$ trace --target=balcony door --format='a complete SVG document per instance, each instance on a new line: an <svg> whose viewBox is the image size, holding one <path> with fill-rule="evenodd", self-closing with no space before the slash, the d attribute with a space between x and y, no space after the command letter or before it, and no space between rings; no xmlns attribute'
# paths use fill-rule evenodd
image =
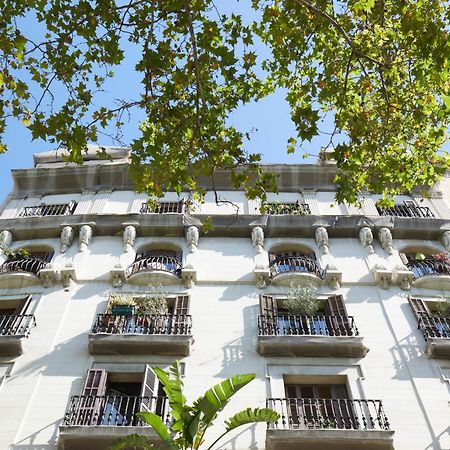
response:
<svg viewBox="0 0 450 450"><path fill-rule="evenodd" d="M286 384L285 389L287 400L287 411L290 427L297 428L332 428L345 429L355 428L354 412L348 398L347 390L345 384L331 385L321 384L313 385L291 384Z"/></svg>

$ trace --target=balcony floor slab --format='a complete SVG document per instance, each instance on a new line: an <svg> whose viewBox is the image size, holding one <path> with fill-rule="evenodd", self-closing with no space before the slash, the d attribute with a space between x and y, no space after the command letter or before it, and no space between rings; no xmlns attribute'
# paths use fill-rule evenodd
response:
<svg viewBox="0 0 450 450"><path fill-rule="evenodd" d="M33 286L41 284L41 281L38 276L31 273L23 272L6 272L0 274L0 288L21 288L29 286Z"/></svg>
<svg viewBox="0 0 450 450"><path fill-rule="evenodd" d="M111 355L144 354L189 356L193 339L192 335L169 335L147 334L113 334L99 333L89 335L89 350L91 354L107 354Z"/></svg>
<svg viewBox="0 0 450 450"><path fill-rule="evenodd" d="M442 338L429 338L426 342L426 353L429 357L434 358L450 359L450 339Z"/></svg>
<svg viewBox="0 0 450 450"><path fill-rule="evenodd" d="M25 337L24 335L4 336L0 336L0 356L18 356L22 354L24 349L23 344Z"/></svg>
<svg viewBox="0 0 450 450"><path fill-rule="evenodd" d="M332 336L291 335L287 336L258 336L258 350L261 355L268 356L317 356L330 357L334 356L339 357L364 357L369 350L363 343L363 338L359 336Z"/></svg>
<svg viewBox="0 0 450 450"><path fill-rule="evenodd" d="M137 285L146 286L159 284L166 285L175 285L181 283L181 280L179 276L173 273L161 270L145 270L138 272L131 275L126 279L128 283Z"/></svg>

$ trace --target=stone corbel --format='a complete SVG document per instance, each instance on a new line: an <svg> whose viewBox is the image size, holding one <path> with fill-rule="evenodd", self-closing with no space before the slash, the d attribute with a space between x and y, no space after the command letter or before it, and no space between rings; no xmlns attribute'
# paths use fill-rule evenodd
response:
<svg viewBox="0 0 450 450"><path fill-rule="evenodd" d="M342 283L342 271L338 270L335 266L328 264L325 268L325 280L328 286L334 289L339 289Z"/></svg>
<svg viewBox="0 0 450 450"><path fill-rule="evenodd" d="M136 226L131 224L122 224L124 225L123 236L122 238L123 242L123 246L124 252L131 252L134 247L136 236Z"/></svg>
<svg viewBox="0 0 450 450"><path fill-rule="evenodd" d="M80 252L84 252L88 247L90 243L93 233L93 228L91 224L85 224L81 226L79 233L79 250Z"/></svg>
<svg viewBox="0 0 450 450"><path fill-rule="evenodd" d="M385 227L381 227L379 230L378 235L378 239L382 247L386 252L389 256L393 254L393 242L391 232L389 228Z"/></svg>
<svg viewBox="0 0 450 450"><path fill-rule="evenodd" d="M411 288L411 284L414 279L414 275L412 271L410 271L406 266L400 265L395 267L393 273L392 278L392 282L399 286L402 290L409 291Z"/></svg>
<svg viewBox="0 0 450 450"><path fill-rule="evenodd" d="M373 242L373 236L371 228L367 226L363 226L359 231L359 238L362 245L368 252L369 254L373 254L374 253Z"/></svg>
<svg viewBox="0 0 450 450"><path fill-rule="evenodd" d="M60 252L62 253L66 253L66 252L72 244L74 237L74 230L72 226L67 226L63 227L61 231L60 242Z"/></svg>
<svg viewBox="0 0 450 450"><path fill-rule="evenodd" d="M181 277L183 284L186 288L192 288L195 284L197 281L197 273L196 269L192 266L190 265L186 265L181 271Z"/></svg>
<svg viewBox="0 0 450 450"><path fill-rule="evenodd" d="M110 282L112 286L116 288L119 287L123 286L126 280L126 271L120 264L116 264L112 270L111 268L110 275Z"/></svg>
<svg viewBox="0 0 450 450"><path fill-rule="evenodd" d="M39 273L39 277L42 281L44 288L48 288L54 284L55 284L57 279L58 269L50 263L46 265L44 269L41 269Z"/></svg>
<svg viewBox="0 0 450 450"><path fill-rule="evenodd" d="M0 252L1 252L3 248L9 248L12 242L12 233L8 230L4 230L0 232L0 247L1 245Z"/></svg>
<svg viewBox="0 0 450 450"><path fill-rule="evenodd" d="M254 281L256 286L260 289L265 289L270 283L270 271L269 269L262 266L256 266L253 272L254 274Z"/></svg>
<svg viewBox="0 0 450 450"><path fill-rule="evenodd" d="M389 289L392 279L393 274L392 271L387 269L383 266L379 265L375 265L372 269L372 273L374 277L375 284L380 285L382 289Z"/></svg>
<svg viewBox="0 0 450 450"><path fill-rule="evenodd" d="M194 253L198 250L199 236L199 228L196 226L193 225L186 227L185 232L187 246L190 253Z"/></svg>
<svg viewBox="0 0 450 450"><path fill-rule="evenodd" d="M65 288L69 287L71 282L76 282L77 279L76 274L75 267L70 263L68 263L64 268L60 269L60 272L62 284Z"/></svg>
<svg viewBox="0 0 450 450"><path fill-rule="evenodd" d="M328 254L329 252L329 240L327 230L324 226L320 226L316 228L315 233L315 240L317 244L321 250L323 254Z"/></svg>
<svg viewBox="0 0 450 450"><path fill-rule="evenodd" d="M447 251L450 251L450 231L447 230L442 233L441 240L443 244Z"/></svg>
<svg viewBox="0 0 450 450"><path fill-rule="evenodd" d="M262 227L258 226L254 226L251 231L252 243L253 246L257 254L259 254L263 253L264 249L264 231Z"/></svg>

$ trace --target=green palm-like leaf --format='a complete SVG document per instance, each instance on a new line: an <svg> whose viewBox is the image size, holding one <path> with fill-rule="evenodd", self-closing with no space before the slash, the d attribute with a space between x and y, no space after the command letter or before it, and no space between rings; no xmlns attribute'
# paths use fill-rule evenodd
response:
<svg viewBox="0 0 450 450"><path fill-rule="evenodd" d="M144 436L136 434L132 434L118 439L115 444L109 447L108 450L131 450L129 449L138 450L152 450L156 448L148 441L148 439Z"/></svg>
<svg viewBox="0 0 450 450"><path fill-rule="evenodd" d="M208 424L215 416L219 412L226 406L230 398L239 390L255 378L255 373L249 374L237 375L227 379L206 391L203 397L197 400L193 406L204 413L203 421Z"/></svg>
<svg viewBox="0 0 450 450"><path fill-rule="evenodd" d="M168 450L179 450L179 446L175 445L171 438L170 433L168 429L159 416L154 413L150 412L141 412L136 414L136 416L144 421L153 428L160 437L166 446Z"/></svg>
<svg viewBox="0 0 450 450"><path fill-rule="evenodd" d="M277 412L271 409L265 408L248 408L244 410L237 413L225 422L226 431L228 432L238 427L249 423L264 422L272 423L277 421L280 416Z"/></svg>

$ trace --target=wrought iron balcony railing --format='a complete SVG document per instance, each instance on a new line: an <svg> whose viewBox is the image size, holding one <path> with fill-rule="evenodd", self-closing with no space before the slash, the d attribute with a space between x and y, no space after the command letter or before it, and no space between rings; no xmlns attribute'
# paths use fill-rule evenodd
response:
<svg viewBox="0 0 450 450"><path fill-rule="evenodd" d="M267 336L274 335L281 336L304 335L329 336L355 336L359 335L358 330L354 323L354 318L350 316L314 315L303 315L277 314L276 316L264 315L258 315L258 322L259 335L263 335Z"/></svg>
<svg viewBox="0 0 450 450"><path fill-rule="evenodd" d="M309 257L305 256L297 256L293 257L279 257L272 261L269 265L270 272L272 277L281 273L292 272L304 272L313 274L319 277L319 278L323 278L324 274L323 270L315 260Z"/></svg>
<svg viewBox="0 0 450 450"><path fill-rule="evenodd" d="M47 261L43 260L39 258L33 258L33 256L24 258L5 262L0 266L0 273L15 272L27 272L33 274L38 275L40 271L46 267Z"/></svg>
<svg viewBox="0 0 450 450"><path fill-rule="evenodd" d="M299 203L298 201L294 203L286 203L270 202L264 204L264 210L266 214L277 215L310 215L311 211L310 206L306 203Z"/></svg>
<svg viewBox="0 0 450 450"><path fill-rule="evenodd" d="M437 338L450 339L450 318L430 315L424 315L419 318L418 327L423 333L425 340L432 338Z"/></svg>
<svg viewBox="0 0 450 450"><path fill-rule="evenodd" d="M147 204L146 202L142 203L139 213L143 214L147 214L151 213L155 214L178 213L184 213L184 201L178 202L159 202L153 206Z"/></svg>
<svg viewBox="0 0 450 450"><path fill-rule="evenodd" d="M150 411L155 413L168 423L169 418L167 397L149 397L133 396L111 395L97 396L84 395L71 397L69 406L62 425L69 426L146 426L146 424L136 417L136 413L143 411Z"/></svg>
<svg viewBox="0 0 450 450"><path fill-rule="evenodd" d="M136 273L144 271L164 271L172 273L180 277L181 275L182 264L177 258L169 256L150 256L146 257L142 257L134 262L128 267L127 274L128 277Z"/></svg>
<svg viewBox="0 0 450 450"><path fill-rule="evenodd" d="M267 401L267 407L277 411L280 415L279 420L272 424L268 424L268 429L337 429L360 430L389 430L389 423L380 400L329 399L315 398L269 398Z"/></svg>
<svg viewBox="0 0 450 450"><path fill-rule="evenodd" d="M92 330L93 334L103 333L112 334L124 334L161 335L191 335L192 320L190 315L178 315L174 314L162 315L143 315L141 316L135 315L98 314Z"/></svg>
<svg viewBox="0 0 450 450"><path fill-rule="evenodd" d="M377 209L379 214L383 216L411 217L435 218L435 216L429 207L416 206L414 202L410 201L405 201L403 205L399 204L389 208L384 208L377 205Z"/></svg>
<svg viewBox="0 0 450 450"><path fill-rule="evenodd" d="M19 217L38 217L49 216L70 215L74 213L77 203L72 201L72 202L64 204L53 204L49 205L43 204L28 207L24 207L19 213Z"/></svg>
<svg viewBox="0 0 450 450"><path fill-rule="evenodd" d="M450 275L450 264L444 261L440 261L432 257L426 257L423 261L418 261L412 258L408 257L408 262L407 266L414 274L415 278L419 278L428 275Z"/></svg>
<svg viewBox="0 0 450 450"><path fill-rule="evenodd" d="M31 331L31 328L36 324L34 315L26 314L24 315L0 315L0 336L23 336L28 337Z"/></svg>

